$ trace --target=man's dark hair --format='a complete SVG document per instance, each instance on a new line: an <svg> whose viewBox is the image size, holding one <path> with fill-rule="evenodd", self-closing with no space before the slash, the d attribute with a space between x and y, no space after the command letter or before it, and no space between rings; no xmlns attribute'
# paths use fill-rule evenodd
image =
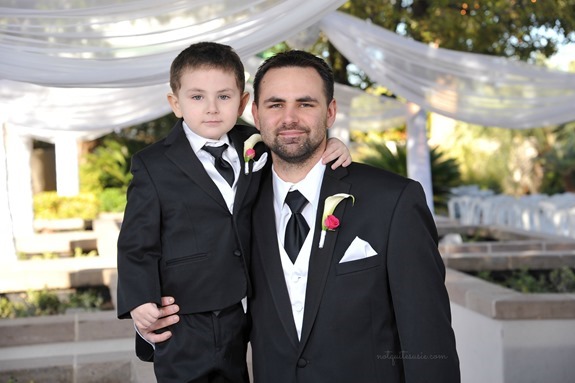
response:
<svg viewBox="0 0 575 383"><path fill-rule="evenodd" d="M173 60L170 70L170 86L174 94L181 88L181 78L184 71L191 69L220 69L224 71L229 71L235 75L237 84L241 93L245 88L245 78L244 67L239 56L230 46L212 42L200 42L191 45L185 49Z"/></svg>
<svg viewBox="0 0 575 383"><path fill-rule="evenodd" d="M294 50L279 53L274 56L267 59L258 69L255 75L253 84L254 90L254 99L257 105L259 101L259 90L261 81L264 76L270 69L288 67L314 68L322 79L324 86L324 92L328 105L334 97L334 80L333 73L331 69L324 60L308 52L298 50Z"/></svg>

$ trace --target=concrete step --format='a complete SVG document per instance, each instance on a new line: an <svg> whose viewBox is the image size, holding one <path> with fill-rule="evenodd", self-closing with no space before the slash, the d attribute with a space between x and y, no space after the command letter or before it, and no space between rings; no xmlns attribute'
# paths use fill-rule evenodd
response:
<svg viewBox="0 0 575 383"><path fill-rule="evenodd" d="M142 383L155 382L152 363L142 362L136 358L134 348L134 329L131 321L116 319L114 311L105 312L77 313L66 315L0 320L0 382L14 381L23 382L75 382L90 383L127 382Z"/></svg>

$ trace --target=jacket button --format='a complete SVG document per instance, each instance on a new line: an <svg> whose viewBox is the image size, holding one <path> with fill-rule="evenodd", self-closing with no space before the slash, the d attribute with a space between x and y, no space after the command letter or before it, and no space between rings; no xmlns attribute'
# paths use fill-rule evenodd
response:
<svg viewBox="0 0 575 383"><path fill-rule="evenodd" d="M306 366L308 363L308 361L302 358L300 359L299 359L297 363L297 367L301 368L306 367Z"/></svg>
<svg viewBox="0 0 575 383"><path fill-rule="evenodd" d="M236 249L233 253L234 255L238 257L241 256L241 251Z"/></svg>

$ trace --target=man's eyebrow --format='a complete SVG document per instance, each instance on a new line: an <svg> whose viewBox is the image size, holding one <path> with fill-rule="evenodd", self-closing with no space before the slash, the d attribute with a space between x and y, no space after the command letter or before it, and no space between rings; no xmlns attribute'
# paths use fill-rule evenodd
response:
<svg viewBox="0 0 575 383"><path fill-rule="evenodd" d="M285 99L276 96L272 96L264 100L265 103L272 103L281 102L285 102Z"/></svg>
<svg viewBox="0 0 575 383"><path fill-rule="evenodd" d="M264 100L264 102L268 103L285 102L286 102L286 100L280 97L276 96L272 96ZM310 96L304 96L296 99L297 102L313 102L317 103L319 101L318 100Z"/></svg>
<svg viewBox="0 0 575 383"><path fill-rule="evenodd" d="M301 102L318 102L318 100L310 96L305 96L297 99L296 101Z"/></svg>

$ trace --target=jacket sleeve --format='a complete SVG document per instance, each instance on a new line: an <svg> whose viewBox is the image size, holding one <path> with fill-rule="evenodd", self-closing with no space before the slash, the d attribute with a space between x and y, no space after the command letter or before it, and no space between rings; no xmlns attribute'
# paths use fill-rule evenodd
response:
<svg viewBox="0 0 575 383"><path fill-rule="evenodd" d="M161 292L159 272L159 260L161 256L161 213L160 204L154 183L148 172L143 161L136 154L132 159L132 168L133 178L128 189L127 204L118 240L118 256L117 263L118 267L117 316L122 319L131 317L129 313L133 308L145 303L152 302L161 305Z"/></svg>
<svg viewBox="0 0 575 383"><path fill-rule="evenodd" d="M421 382L435 382L448 383L460 381L459 362L456 350L455 339L451 324L450 304L444 282L445 276L445 267L437 247L438 236L434 220L427 206L423 190L418 182L409 182L403 191L394 210L389 236L388 263L389 280L402 354L397 356L403 362L406 383Z"/></svg>

